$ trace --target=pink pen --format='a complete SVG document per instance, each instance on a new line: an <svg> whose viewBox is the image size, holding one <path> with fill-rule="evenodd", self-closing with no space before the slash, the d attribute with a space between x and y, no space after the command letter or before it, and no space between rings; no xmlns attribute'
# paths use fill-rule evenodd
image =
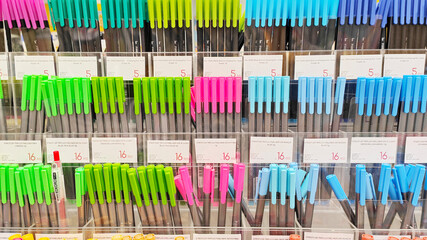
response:
<svg viewBox="0 0 427 240"><path fill-rule="evenodd" d="M191 87L191 99L190 110L191 116L194 122L196 122L196 114L195 110L196 106L195 101L195 87Z"/></svg>
<svg viewBox="0 0 427 240"><path fill-rule="evenodd" d="M203 99L202 97L203 105L203 123L204 129L202 130L206 133L209 133L210 131L210 111L209 107L210 101L210 80L208 77L204 77L202 78L203 92Z"/></svg>
<svg viewBox="0 0 427 240"><path fill-rule="evenodd" d="M37 15L36 20L39 22L41 29L44 29L45 27L43 14L42 7L44 8L44 6L41 6L40 1L41 0L29 0L32 1L35 8L35 11Z"/></svg>
<svg viewBox="0 0 427 240"><path fill-rule="evenodd" d="M219 117L219 130L221 137L223 137L225 132L226 132L225 112L225 79L226 78L222 77L220 78L219 79L219 110L220 108Z"/></svg>
<svg viewBox="0 0 427 240"><path fill-rule="evenodd" d="M217 225L219 229L218 230L218 234L224 233L224 229L221 229L221 228L225 227L226 217L227 200L228 188L229 172L230 168L228 164L221 164L220 169L220 183L219 187L220 199L218 214L218 223Z"/></svg>
<svg viewBox="0 0 427 240"><path fill-rule="evenodd" d="M23 0L15 0L17 10L20 17L21 21L23 20L25 23L26 28L29 29L31 28L31 24L29 18L25 3L24 2ZM24 37L25 39L25 36Z"/></svg>
<svg viewBox="0 0 427 240"><path fill-rule="evenodd" d="M27 25L27 28L30 28L37 29L37 26L35 17L34 12L34 7L32 3L31 4L32 0L21 0L21 7L25 18L29 19L30 23L31 21L31 26L29 27Z"/></svg>
<svg viewBox="0 0 427 240"><path fill-rule="evenodd" d="M14 18L14 19L16 23L16 26L12 26L15 27L21 28L20 14L18 12L17 5L16 7L17 2L14 0L9 0L9 10L12 16L13 14ZM12 19L13 21L13 18Z"/></svg>
<svg viewBox="0 0 427 240"><path fill-rule="evenodd" d="M210 196L212 192L212 184L211 182L214 168L210 165L206 165L204 166L203 179L203 191L204 195L203 202L203 226L210 226L210 219L211 205L211 201Z"/></svg>
<svg viewBox="0 0 427 240"><path fill-rule="evenodd" d="M202 78L200 77L196 77L194 81L195 86L196 108L196 131L198 132L202 132L202 126L203 128L202 121L203 121L202 116Z"/></svg>
<svg viewBox="0 0 427 240"><path fill-rule="evenodd" d="M196 228L201 226L201 219L198 212L199 210L195 202L193 195L193 188L188 169L186 166L184 166L179 168L179 172L181 176L182 181L187 199L187 203L193 220L193 224ZM195 232L198 232L197 228Z"/></svg>
<svg viewBox="0 0 427 240"><path fill-rule="evenodd" d="M226 82L227 86L226 87L227 97L226 95L227 103L227 132L229 132L229 133L234 131L233 126L233 88L234 78L230 77L227 77Z"/></svg>
<svg viewBox="0 0 427 240"><path fill-rule="evenodd" d="M174 179L176 187L183 198L185 202L186 201L187 203L187 199L183 183L180 175L178 175L174 177Z"/></svg>
<svg viewBox="0 0 427 240"><path fill-rule="evenodd" d="M234 180L234 203L233 208L232 223L232 227L240 227L241 225L241 207L243 188L244 184L245 168L245 164L241 163L238 163L234 164L233 174Z"/></svg>
<svg viewBox="0 0 427 240"><path fill-rule="evenodd" d="M211 108L212 106L211 117L212 121L211 126L212 132L214 133L218 132L219 128L218 127L218 80L216 77L212 77L211 80ZM212 136L215 137L217 136Z"/></svg>
<svg viewBox="0 0 427 240"><path fill-rule="evenodd" d="M234 98L235 104L235 130L236 132L240 132L241 130L241 112L242 92L242 78L240 77L236 77L234 82L234 86L235 94L234 92L235 100Z"/></svg>

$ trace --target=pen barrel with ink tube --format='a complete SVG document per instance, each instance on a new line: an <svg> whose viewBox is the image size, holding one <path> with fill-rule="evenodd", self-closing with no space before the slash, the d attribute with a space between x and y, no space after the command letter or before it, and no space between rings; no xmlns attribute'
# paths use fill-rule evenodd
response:
<svg viewBox="0 0 427 240"><path fill-rule="evenodd" d="M210 222L211 204L211 194L213 194L213 182L215 181L214 176L215 172L214 168L210 165L206 165L204 166L203 175L203 226L206 226L204 227L210 226Z"/></svg>
<svg viewBox="0 0 427 240"><path fill-rule="evenodd" d="M347 217L349 222L354 225L355 225L356 219L355 215L350 205L350 203L342 187L339 182L337 177L334 175L328 175L326 178L330 185L345 213Z"/></svg>
<svg viewBox="0 0 427 240"><path fill-rule="evenodd" d="M270 175L270 171L268 168L264 168L261 170L259 170L257 181L257 190L256 201L257 203L255 215L255 226L257 227L261 227L263 219L265 203L267 194Z"/></svg>
<svg viewBox="0 0 427 240"><path fill-rule="evenodd" d="M144 206L147 214L149 226L156 226L156 216L155 216L152 204L149 194L150 193L150 189L147 176L146 167L142 166L141 166L137 168L141 190L144 201Z"/></svg>
<svg viewBox="0 0 427 240"><path fill-rule="evenodd" d="M269 224L270 228L274 228L278 227L278 222L277 224L278 216L278 205L277 201L278 183L278 168L277 164L270 164L269 169L270 169L269 190L271 198L269 205ZM275 231L270 231L270 234L275 234Z"/></svg>
<svg viewBox="0 0 427 240"><path fill-rule="evenodd" d="M355 211L356 217L356 227L360 229L364 228L365 209L366 201L366 173L365 166L363 165L356 165L356 182L355 186L356 194L356 207Z"/></svg>
<svg viewBox="0 0 427 240"><path fill-rule="evenodd" d="M384 219L385 209L387 202L389 188L390 184L391 170L391 166L388 164L383 164L382 163L381 168L380 178L378 186L378 201L376 207L376 215L374 228L377 229L382 229Z"/></svg>
<svg viewBox="0 0 427 240"><path fill-rule="evenodd" d="M154 165L150 165L146 167L147 177L151 194L151 197L156 218L156 226L165 226L164 223L164 217L166 216L163 216L161 207L161 203L159 203L158 195L159 189L157 184L157 180L155 178L155 169Z"/></svg>
<svg viewBox="0 0 427 240"><path fill-rule="evenodd" d="M243 192L246 166L242 163L236 163L233 167L233 188L234 200L232 218L232 227L240 227L242 226L241 211L242 213ZM243 206L244 209L246 207L244 206ZM230 184L230 180L229 183Z"/></svg>
<svg viewBox="0 0 427 240"><path fill-rule="evenodd" d="M167 189L165 176L164 169L165 169L163 165L157 165L155 168L157 180L157 184L159 189L161 201L160 203L161 205L164 218L163 217L164 226L168 227L167 231L168 233L172 233L171 229L173 225L172 218L170 211L170 206L167 195Z"/></svg>
<svg viewBox="0 0 427 240"><path fill-rule="evenodd" d="M308 175L308 183L307 196L305 209L304 216L302 219L302 226L306 228L310 228L312 225L313 218L316 193L318 183L319 173L319 165L315 164L311 164L310 167L310 171Z"/></svg>
<svg viewBox="0 0 427 240"><path fill-rule="evenodd" d="M123 195L123 201L125 209L126 217L126 222L125 222L127 227L131 227L135 226L133 204L130 193L130 187L131 189L129 182L128 174L127 170L129 169L129 165L127 164L122 164L120 168L121 172Z"/></svg>
<svg viewBox="0 0 427 240"><path fill-rule="evenodd" d="M221 164L220 167L220 177L219 182L220 180L219 191L220 195L218 211L218 218L217 227L219 228L216 233L220 234L225 232L223 228L225 227L227 211L227 200L228 190L229 174L230 168L228 164Z"/></svg>
<svg viewBox="0 0 427 240"><path fill-rule="evenodd" d="M195 201L193 187L190 177L188 169L186 166L184 166L179 168L179 176L175 176L175 183L182 196L187 203L189 208L194 227L196 227L195 232L197 233L201 232L201 228L196 228L202 226L202 220L199 215L198 212L199 210L196 202Z"/></svg>
<svg viewBox="0 0 427 240"><path fill-rule="evenodd" d="M415 168L416 168L414 176L413 176L409 190L408 202L406 205L406 209L405 214L402 220L400 228L403 230L404 229L409 229L411 225L412 226L415 227L413 222L414 218L414 212L415 208L418 204L419 196L420 198L421 190L422 186L425 175L426 170L424 165L417 164ZM406 234L410 231L402 231L403 234Z"/></svg>

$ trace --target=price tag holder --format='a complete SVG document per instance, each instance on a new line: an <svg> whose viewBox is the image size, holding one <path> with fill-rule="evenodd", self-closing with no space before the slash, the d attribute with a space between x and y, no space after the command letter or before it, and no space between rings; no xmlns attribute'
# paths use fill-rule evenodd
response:
<svg viewBox="0 0 427 240"><path fill-rule="evenodd" d="M4 233L0 233L0 240L9 240L9 236L10 238L11 236L17 234L21 234L19 233L14 233L2 232Z"/></svg>
<svg viewBox="0 0 427 240"><path fill-rule="evenodd" d="M106 59L106 66L107 76L122 76L124 80L133 80L133 78L140 78L145 77L146 70L145 69L146 66L145 61L145 57L125 57L107 56Z"/></svg>
<svg viewBox="0 0 427 240"><path fill-rule="evenodd" d="M17 79L22 80L25 75L44 75L51 76L57 74L55 73L54 56L15 56L14 60L15 68L15 74Z"/></svg>
<svg viewBox="0 0 427 240"><path fill-rule="evenodd" d="M412 163L416 164L421 163L419 164L426 163L425 158L427 155L427 137L406 137L405 154L405 163Z"/></svg>
<svg viewBox="0 0 427 240"><path fill-rule="evenodd" d="M112 240L114 236L119 235L116 233L93 233L92 238L92 239L103 240ZM133 237L138 234L134 232L135 233L120 233L120 235L125 236L131 236L133 239ZM157 236L156 234L156 238L157 240Z"/></svg>
<svg viewBox="0 0 427 240"><path fill-rule="evenodd" d="M248 55L250 56L244 56L244 80L248 80L250 76L269 76L273 77L278 76L282 76L283 60L283 55L258 55L254 56Z"/></svg>
<svg viewBox="0 0 427 240"><path fill-rule="evenodd" d="M215 77L219 76L224 77L242 77L242 57L203 57L203 77Z"/></svg>
<svg viewBox="0 0 427 240"><path fill-rule="evenodd" d="M196 163L236 163L236 139L199 139L195 138Z"/></svg>
<svg viewBox="0 0 427 240"><path fill-rule="evenodd" d="M192 56L153 56L154 72L154 77L177 77L175 76L184 77L192 77Z"/></svg>
<svg viewBox="0 0 427 240"><path fill-rule="evenodd" d="M306 138L304 141L304 149L303 162L306 163L347 163L347 159L348 139L346 138L325 138L319 139L321 138L316 139Z"/></svg>
<svg viewBox="0 0 427 240"><path fill-rule="evenodd" d="M35 239L37 240L41 238L47 238L51 240L83 240L83 233L69 234L40 234L36 233L35 235Z"/></svg>
<svg viewBox="0 0 427 240"><path fill-rule="evenodd" d="M41 163L43 159L41 149L41 140L32 140L14 141L2 140L0 143L0 163Z"/></svg>
<svg viewBox="0 0 427 240"><path fill-rule="evenodd" d="M241 240L241 235L239 234L193 234L193 240Z"/></svg>
<svg viewBox="0 0 427 240"><path fill-rule="evenodd" d="M156 234L155 236L156 240L174 240L175 238L181 236L179 237L184 237L185 240L191 240L190 235L164 235L160 235Z"/></svg>
<svg viewBox="0 0 427 240"><path fill-rule="evenodd" d="M351 143L351 163L396 163L397 147L397 137L353 137Z"/></svg>
<svg viewBox="0 0 427 240"><path fill-rule="evenodd" d="M8 59L7 55L0 55L0 79L3 80L8 80L9 75L8 72Z"/></svg>
<svg viewBox="0 0 427 240"><path fill-rule="evenodd" d="M250 163L288 163L292 162L293 158L293 150L294 146L292 137L250 137Z"/></svg>
<svg viewBox="0 0 427 240"><path fill-rule="evenodd" d="M92 161L95 163L113 163L117 162L122 163L137 163L137 138L92 138Z"/></svg>
<svg viewBox="0 0 427 240"><path fill-rule="evenodd" d="M335 55L300 55L295 57L294 79L298 79L300 77L319 77L319 76L335 78L335 71L336 59Z"/></svg>
<svg viewBox="0 0 427 240"><path fill-rule="evenodd" d="M66 163L90 163L89 152L89 142L88 138L46 138L46 142L47 160L49 163L53 163L53 151L59 151L61 160L61 162Z"/></svg>
<svg viewBox="0 0 427 240"><path fill-rule="evenodd" d="M190 163L190 153L189 155L190 148L190 144L188 140L147 140L147 155L148 155L147 159L148 163Z"/></svg>
<svg viewBox="0 0 427 240"><path fill-rule="evenodd" d="M401 239L402 237L406 237L410 239L411 239L411 236L409 235L373 235L373 238L376 240L388 240L390 236L391 237L394 237L398 239ZM421 238L422 240L422 237Z"/></svg>
<svg viewBox="0 0 427 240"><path fill-rule="evenodd" d="M349 79L356 79L359 77L381 77L382 69L382 55L342 55L340 62L340 76Z"/></svg>
<svg viewBox="0 0 427 240"><path fill-rule="evenodd" d="M325 233L307 232L305 232L304 235L304 240L354 240L354 234L346 233L335 233L331 232Z"/></svg>
<svg viewBox="0 0 427 240"><path fill-rule="evenodd" d="M385 54L384 59L384 76L395 77L401 77L404 75L420 75L424 74L426 61L426 54Z"/></svg>
<svg viewBox="0 0 427 240"><path fill-rule="evenodd" d="M58 68L59 76L64 77L81 77L90 78L93 76L98 76L97 67L97 56L87 56L83 57L79 56L58 56Z"/></svg>
<svg viewBox="0 0 427 240"><path fill-rule="evenodd" d="M252 240L286 240L290 239L290 236L280 235L253 235L252 238Z"/></svg>

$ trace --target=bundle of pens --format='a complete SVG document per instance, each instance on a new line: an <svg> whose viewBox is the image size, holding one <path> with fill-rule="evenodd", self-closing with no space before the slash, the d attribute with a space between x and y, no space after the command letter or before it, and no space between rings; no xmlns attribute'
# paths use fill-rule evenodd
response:
<svg viewBox="0 0 427 240"><path fill-rule="evenodd" d="M49 8L51 14L51 18L54 22L54 28L57 32L59 44L59 48L58 51L65 52L101 52L101 40L100 36L97 6L97 0L48 0Z"/></svg>
<svg viewBox="0 0 427 240"><path fill-rule="evenodd" d="M21 106L22 115L21 113L21 131L20 140L32 140L36 138L39 139L43 138L40 134L44 132L45 122L45 114L44 109L42 103L42 82L48 78L46 76L36 75L27 75L23 77L22 85ZM38 133L35 136L34 133Z"/></svg>
<svg viewBox="0 0 427 240"><path fill-rule="evenodd" d="M371 0L359 1L351 0L339 0L338 21L336 43L336 49L341 50L341 49L346 50L347 49L351 50L362 49L380 49L380 42L382 35L382 29L385 29L387 21L387 15L382 19L377 19L377 0ZM378 10L382 12L383 1L380 1Z"/></svg>
<svg viewBox="0 0 427 240"><path fill-rule="evenodd" d="M34 224L37 227L59 227L58 216L57 201L54 189L52 174L52 169L51 165L35 164L31 164L21 167L17 164L0 165L1 199L2 215L0 227L29 227Z"/></svg>
<svg viewBox="0 0 427 240"><path fill-rule="evenodd" d="M139 0L124 1L106 0L102 0L101 2L104 32L104 37L106 45L105 52L134 52L134 53L147 51L148 47L147 30L147 20L146 5L145 1Z"/></svg>
<svg viewBox="0 0 427 240"><path fill-rule="evenodd" d="M249 77L248 85L249 119L249 133L268 133L273 132L277 134L280 133L284 133L288 132L289 106L289 100L290 78L288 77ZM271 116L273 108L273 119ZM273 125L273 129L271 129L271 125Z"/></svg>
<svg viewBox="0 0 427 240"><path fill-rule="evenodd" d="M416 225L415 221L414 210L418 203L425 174L425 166L421 165L397 165L392 169L389 164L382 164L377 191L375 187L372 174L368 173L364 165L356 165L356 186L355 190L356 194L356 215L353 211L348 198L341 186L338 179L335 175L328 175L327 179L350 222L359 228L364 229L364 222L365 206L368 214L369 226L373 229L389 229L398 214L401 221L400 226L403 235L408 235L407 229ZM421 229L426 227L425 218L427 211L427 205L423 204L423 215L421 219ZM385 215L388 198L389 196L392 201L389 210ZM427 189L425 186L424 197L426 196ZM425 199L424 203L427 203Z"/></svg>
<svg viewBox="0 0 427 240"><path fill-rule="evenodd" d="M194 81L195 102L196 116L195 120L197 133L219 133L220 137L225 135L226 132L231 133L231 132L238 133L241 129L241 113L242 91L242 79L239 77L196 77Z"/></svg>
<svg viewBox="0 0 427 240"><path fill-rule="evenodd" d="M5 25L7 34L9 31L11 39L7 39L8 49L15 52L25 51L28 52L51 52L53 48L51 36L46 11L43 0L24 0L20 1L12 0L3 0L2 3L3 16L7 24ZM24 41L22 44L21 34Z"/></svg>
<svg viewBox="0 0 427 240"><path fill-rule="evenodd" d="M129 133L129 124L127 112L128 112L128 104L126 101L125 90L123 77L92 77L91 80L94 110L96 117L96 131L99 133Z"/></svg>
<svg viewBox="0 0 427 240"><path fill-rule="evenodd" d="M256 193L257 208L256 206L255 222L250 226L258 227L262 226L265 202L269 191L271 195L269 210L269 225L272 229L270 234L277 235L292 234L296 224L295 219L304 227L310 228L312 225L313 214L319 174L319 166L311 163L309 173L299 168L297 163L292 163L287 166L283 164L270 164L270 168L264 168L258 172ZM304 200L306 204L304 209L303 205ZM257 230L259 235L261 230ZM280 228L284 229L278 230Z"/></svg>
<svg viewBox="0 0 427 240"><path fill-rule="evenodd" d="M148 17L150 22L151 38L151 52L193 52L192 41L192 4L191 0L147 0L148 12Z"/></svg>
<svg viewBox="0 0 427 240"><path fill-rule="evenodd" d="M239 32L240 8L240 0L215 0L211 1L207 0L196 0L196 17L197 25L196 29L197 35L197 43L196 47L198 52L216 52L239 51L243 45L243 41L240 41Z"/></svg>
<svg viewBox="0 0 427 240"><path fill-rule="evenodd" d="M46 77L39 83L38 88L31 87L30 94L30 98L35 91L37 93L36 97L38 105L43 99L45 113L48 118L49 125L53 133L58 133L71 134L71 136L76 136L78 132L81 134L93 132L92 113L92 102L90 80L89 78L60 78L53 76L49 79ZM31 104L30 107L30 119L29 123L31 124ZM44 115L42 119L44 120Z"/></svg>
<svg viewBox="0 0 427 240"><path fill-rule="evenodd" d="M113 164L107 163L103 165L99 164L95 165L89 164L76 170L76 189L79 225L84 223L88 216L87 209L85 203L88 198L90 203L95 226L127 227L131 227L135 226L135 221L133 213L133 204L136 204L142 226L159 227L165 227L164 229L152 230L159 232L173 234L172 227L176 227L175 234L182 234L180 213L176 198L176 190L172 168L161 165L150 165L146 167L130 168L128 164Z"/></svg>
<svg viewBox="0 0 427 240"><path fill-rule="evenodd" d="M297 132L321 132L326 133L331 131L338 132L340 128L340 123L343 110L344 95L346 82L345 78L340 77L336 80L335 89L335 95L332 100L332 78L328 77L308 77L310 78L300 77L298 81L298 103L297 110L298 114L297 119ZM332 104L334 104L332 113Z"/></svg>
<svg viewBox="0 0 427 240"><path fill-rule="evenodd" d="M398 1L388 0L384 0L382 4L385 6L387 14L384 17L390 17L388 44L388 49L425 49L427 46L427 5L425 0L402 0Z"/></svg>
<svg viewBox="0 0 427 240"><path fill-rule="evenodd" d="M398 132L427 132L427 117L425 117L426 110L427 106L427 75L422 76L420 75L412 75L408 76L404 76L403 78L400 97L401 104L400 109L400 113L398 125Z"/></svg>
<svg viewBox="0 0 427 240"><path fill-rule="evenodd" d="M385 77L383 78L358 78L357 80L355 100L355 116L353 128L353 132L392 132L394 129L395 119L398 112L399 102L402 86L402 78L397 78Z"/></svg>
<svg viewBox="0 0 427 240"><path fill-rule="evenodd" d="M143 132L144 128L149 133L189 133L192 131L190 113L190 103L191 99L190 94L190 89L191 81L189 77L182 78L180 77L168 77L166 78L162 77L158 78L154 77L148 78L135 78L133 82L134 84L134 100L136 120L137 132ZM145 122L145 127L143 124L143 119Z"/></svg>

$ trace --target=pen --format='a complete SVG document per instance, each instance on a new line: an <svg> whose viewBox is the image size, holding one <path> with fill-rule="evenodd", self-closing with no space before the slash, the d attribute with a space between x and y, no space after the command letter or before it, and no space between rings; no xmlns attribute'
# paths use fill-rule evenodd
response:
<svg viewBox="0 0 427 240"><path fill-rule="evenodd" d="M85 183L84 168L77 168L75 171L75 176L76 196L76 203L78 218L78 226L82 228L85 224L85 203L84 190L85 192L84 185Z"/></svg>
<svg viewBox="0 0 427 240"><path fill-rule="evenodd" d="M388 191L390 181L391 173L391 166L388 164L382 164L381 169L380 178L378 186L378 201L376 207L376 218L374 228L377 229L381 229L383 224L385 207L387 203Z"/></svg>
<svg viewBox="0 0 427 240"><path fill-rule="evenodd" d="M84 166L84 170L86 183L88 187L88 192L89 200L92 206L91 205L93 215L94 223L97 227L103 226L103 222L101 216L100 210L97 199L96 192L96 184L94 179L93 166L92 164L88 164Z"/></svg>
<svg viewBox="0 0 427 240"><path fill-rule="evenodd" d="M286 208L287 188L287 172L288 170L286 165L280 163L278 173L279 173L279 177L278 186L280 197L280 201L278 207L278 226L282 228L287 226L286 225ZM284 231L281 232L284 233Z"/></svg>
<svg viewBox="0 0 427 240"><path fill-rule="evenodd" d="M65 201L66 197L65 192L64 177L60 160L59 154L58 150L53 152L54 158L54 162L52 165L52 173L53 185L55 192L55 197L58 204L59 216L59 226L61 227L65 227L67 226L67 222Z"/></svg>
<svg viewBox="0 0 427 240"><path fill-rule="evenodd" d="M194 199L193 194L193 190L191 181L187 167L184 166L179 168L179 171L182 181L187 201L190 211L193 222L194 227L196 227L196 232L198 231L197 227L203 226L201 224L201 220L198 214L197 206ZM175 179L175 183L177 183L176 178Z"/></svg>
<svg viewBox="0 0 427 240"><path fill-rule="evenodd" d="M256 200L257 202L255 218L255 226L257 227L261 227L264 211L266 197L268 189L268 185L270 176L270 171L268 168L264 168L261 170L259 170L258 178L257 183L257 196Z"/></svg>
<svg viewBox="0 0 427 240"><path fill-rule="evenodd" d="M56 199L52 178L52 167L49 165L44 165L41 169L41 174L43 190L45 194L45 198L48 210L49 215L50 225L51 227L56 228L60 225L58 220Z"/></svg>
<svg viewBox="0 0 427 240"><path fill-rule="evenodd" d="M308 177L308 189L306 203L305 212L302 225L305 227L310 228L312 225L313 216L315 199L318 182L319 168L320 167L316 164L311 164L310 167L310 171Z"/></svg>
<svg viewBox="0 0 427 240"><path fill-rule="evenodd" d="M166 181L164 171L164 166L162 165L157 165L155 168L157 180L157 183L160 194L161 200L161 204L163 215L163 219L164 227L165 225L168 229L168 233L172 233L171 231L171 227L173 226L172 222L172 218L170 214L170 207L168 202Z"/></svg>
<svg viewBox="0 0 427 240"><path fill-rule="evenodd" d="M112 166L113 179L114 189L116 208L116 211L118 223L119 228L120 227L125 227L126 225L126 220L124 203L123 188L122 175L121 177L122 172L120 163L114 163Z"/></svg>
<svg viewBox="0 0 427 240"><path fill-rule="evenodd" d="M111 226L107 204L105 200L106 199L105 190L105 181L103 175L102 165L101 164L97 164L93 166L93 171L95 183L97 191L98 201L99 206L101 215L101 219L103 226Z"/></svg>
<svg viewBox="0 0 427 240"><path fill-rule="evenodd" d="M141 166L137 168L141 189L142 194L143 196L144 202L146 213L147 211L148 222L150 226L156 226L156 217L154 213L153 207L151 206L150 195L149 197L150 189L148 183L146 169L146 167L142 166Z"/></svg>
<svg viewBox="0 0 427 240"><path fill-rule="evenodd" d="M127 226L132 228L135 224L134 219L133 204L130 193L129 179L128 177L127 170L129 169L129 165L127 164L122 164L120 168L121 172L122 187L123 193L123 202L125 207L126 225Z"/></svg>
<svg viewBox="0 0 427 240"><path fill-rule="evenodd" d="M227 206L228 183L229 181L228 176L229 178L229 173L230 169L228 164L221 164L220 167L220 182L219 189L220 197L218 211L218 220L217 225L219 229L217 230L218 234L224 233L224 229L220 229L225 227L226 220Z"/></svg>
<svg viewBox="0 0 427 240"><path fill-rule="evenodd" d="M114 188L113 175L112 164L110 163L105 163L103 166L104 187L105 187L105 199L108 209L109 222L111 227L115 227L117 226L117 222L116 207L114 201L114 192L113 194Z"/></svg>
<svg viewBox="0 0 427 240"><path fill-rule="evenodd" d="M15 177L15 173L18 167L19 167L18 164L10 164L6 170L7 172L8 170L8 180L10 193L11 213L12 227L20 227L21 225L21 213L20 215L21 210L18 201L18 194Z"/></svg>
<svg viewBox="0 0 427 240"><path fill-rule="evenodd" d="M366 198L366 173L365 166L360 164L356 165L356 218L356 226L361 229L365 228L364 227L364 217Z"/></svg>
<svg viewBox="0 0 427 240"><path fill-rule="evenodd" d="M355 224L356 221L355 216L353 210L352 210L348 199L337 178L335 175L329 175L325 178L329 183L330 184L332 189L340 203L347 217L351 224Z"/></svg>
<svg viewBox="0 0 427 240"><path fill-rule="evenodd" d="M129 180L134 198L135 198L135 200L139 215L142 226L149 226L148 217L146 212L145 207L142 202L140 186L138 181L137 180L137 176L136 169L134 168L130 168L127 170L128 174Z"/></svg>
<svg viewBox="0 0 427 240"><path fill-rule="evenodd" d="M183 231L181 227L182 227L182 223L179 205L176 200L176 188L174 180L173 171L172 167L165 167L164 170L165 179L168 193L171 207L171 209L173 220L174 225L176 228L175 232L178 234L182 234Z"/></svg>
<svg viewBox="0 0 427 240"><path fill-rule="evenodd" d="M241 206L242 202L245 172L245 164L241 163L235 163L233 167L234 189L234 196L235 200L233 205L232 226L233 227L241 227Z"/></svg>
<svg viewBox="0 0 427 240"><path fill-rule="evenodd" d="M345 90L346 84L346 78L340 77L338 77L336 81L335 91L334 104L334 109L335 109L332 121L332 132L338 132L340 128L341 117L343 113L344 97Z"/></svg>
<svg viewBox="0 0 427 240"><path fill-rule="evenodd" d="M24 228L25 227L30 227L32 224L31 215L29 207L28 193L26 189L23 185L24 178L23 173L24 168L23 167L19 167L15 169L14 174L15 180L15 184L17 195L18 202L20 210L23 214L22 213L23 218L22 220Z"/></svg>
<svg viewBox="0 0 427 240"><path fill-rule="evenodd" d="M101 133L105 132L104 127L104 123L103 119L102 108L103 108L102 103L99 86L99 78L97 77L92 77L91 80L91 87L93 99L93 107L95 115L96 120L97 132Z"/></svg>
<svg viewBox="0 0 427 240"><path fill-rule="evenodd" d="M150 165L146 167L147 178L152 200L154 211L156 218L156 226L164 226L163 222L164 223L162 211L158 201L158 190L159 192L157 181L156 179L154 165Z"/></svg>
<svg viewBox="0 0 427 240"><path fill-rule="evenodd" d="M22 186L22 187L27 189L26 190L28 198L28 202L30 206L31 214L32 217L34 221L35 226L37 227L41 227L41 217L39 207L37 200L34 178L34 172L33 165L25 165L23 169L22 168L21 178L22 184L27 183L26 186Z"/></svg>
<svg viewBox="0 0 427 240"><path fill-rule="evenodd" d="M35 164L33 168L34 168L34 173L35 189L37 202L39 205L41 224L42 227L49 227L49 223L48 210L46 202L44 195L44 193L42 181L42 177L41 170L43 166L43 164L39 163L41 164Z"/></svg>
<svg viewBox="0 0 427 240"><path fill-rule="evenodd" d="M270 228L274 228L278 227L277 218L278 220L278 209L277 204L278 180L278 165L276 164L270 164L269 168L270 172L269 187L269 191L271 195L271 198L269 206L269 224ZM276 234L276 232L272 230L271 229L270 234Z"/></svg>
<svg viewBox="0 0 427 240"><path fill-rule="evenodd" d="M287 210L286 227L289 228L293 228L295 224L295 209L296 203L295 205L296 193L296 176L297 172L295 168L290 166L287 171L287 195L289 198L289 204ZM294 232L293 230L289 230L288 229L287 234L293 234Z"/></svg>
<svg viewBox="0 0 427 240"><path fill-rule="evenodd" d="M422 210L421 219L420 228L423 229L427 228L427 195L427 181L425 181L424 186L423 196L422 199L423 199Z"/></svg>
<svg viewBox="0 0 427 240"><path fill-rule="evenodd" d="M210 226L210 222L211 202L211 196L213 189L212 189L214 178L214 168L210 165L205 165L204 167L203 180L203 194L204 192L203 201L203 226Z"/></svg>
<svg viewBox="0 0 427 240"><path fill-rule="evenodd" d="M418 204L418 201L421 191L423 181L425 174L425 166L417 164L416 169L416 173L409 190L409 195L408 202L406 205L406 211L402 220L401 225L401 229L408 229L412 223L415 206L419 205ZM403 234L407 235L408 231L407 231L403 231Z"/></svg>

